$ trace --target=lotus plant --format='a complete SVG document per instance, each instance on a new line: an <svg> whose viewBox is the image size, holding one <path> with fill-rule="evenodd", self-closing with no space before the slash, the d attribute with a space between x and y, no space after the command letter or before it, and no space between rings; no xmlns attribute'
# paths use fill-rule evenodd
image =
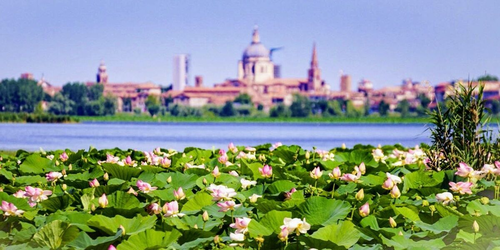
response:
<svg viewBox="0 0 500 250"><path fill-rule="evenodd" d="M283 223L285 224L279 228L282 228L280 229L286 228L289 234L290 233L295 232L297 236L298 235L307 233L307 232L311 227L309 223L307 223L305 218L301 219L297 218L284 218Z"/></svg>
<svg viewBox="0 0 500 250"><path fill-rule="evenodd" d="M219 185L211 184L207 189L210 191L213 198L213 201L228 200L230 200L237 194L233 188L227 188L229 187L223 185Z"/></svg>
<svg viewBox="0 0 500 250"><path fill-rule="evenodd" d="M247 217L242 217L244 218L235 218L235 222L231 224L230 223L230 227L236 229L235 232L235 233L244 234L248 231L248 227L251 221L251 219Z"/></svg>
<svg viewBox="0 0 500 250"><path fill-rule="evenodd" d="M179 213L179 209L178 202L176 201L171 201L173 202L165 203L165 205L163 207L163 212L165 217L181 217L185 215L183 213Z"/></svg>
<svg viewBox="0 0 500 250"><path fill-rule="evenodd" d="M55 182L64 176L63 175L63 174L59 172L50 172L46 174L46 177L47 181L51 182Z"/></svg>
<svg viewBox="0 0 500 250"><path fill-rule="evenodd" d="M99 205L102 209L103 208L107 207L108 203L108 200L106 194L103 193L101 197L98 200Z"/></svg>
<svg viewBox="0 0 500 250"><path fill-rule="evenodd" d="M175 199L178 200L182 200L186 198L186 196L182 188L183 187L179 187L178 189L173 191Z"/></svg>
<svg viewBox="0 0 500 250"><path fill-rule="evenodd" d="M157 189L157 187L152 187L149 183L145 182L141 181L143 180L138 180L136 183L136 185L140 191L144 193L148 193Z"/></svg>
<svg viewBox="0 0 500 250"><path fill-rule="evenodd" d="M234 201L230 200L231 201L226 201L217 203L217 205L220 209L219 208L219 212L226 212L230 210L232 210L231 211L240 206L242 205L240 204L236 204Z"/></svg>
<svg viewBox="0 0 500 250"><path fill-rule="evenodd" d="M442 193L436 194L436 198L438 202L442 203L444 205L448 205L446 204L452 203L454 202L454 198L452 194L449 192L444 192Z"/></svg>
<svg viewBox="0 0 500 250"><path fill-rule="evenodd" d="M458 183L453 182L449 182L450 188L450 190L454 192L459 193L462 195L467 194L472 194L472 193L471 189L474 184L470 182L456 182Z"/></svg>
<svg viewBox="0 0 500 250"><path fill-rule="evenodd" d="M3 212L4 217L13 216L21 216L24 212L25 211L18 209L13 203L5 202L7 201L2 201L1 209L4 213Z"/></svg>
<svg viewBox="0 0 500 250"><path fill-rule="evenodd" d="M266 178L270 178L272 175L272 167L268 165L264 165L263 167L258 169L262 177Z"/></svg>
<svg viewBox="0 0 500 250"><path fill-rule="evenodd" d="M36 203L43 201L48 199L48 195L52 195L52 191L48 190L43 190L39 188L35 188L30 186L26 186L28 187L25 187L25 197L28 197L28 201L30 205L32 207L36 205Z"/></svg>
<svg viewBox="0 0 500 250"><path fill-rule="evenodd" d="M359 213L361 217L365 217L369 215L370 214L370 210L369 203L367 202L359 208Z"/></svg>
<svg viewBox="0 0 500 250"><path fill-rule="evenodd" d="M89 181L89 183L90 187L95 188L99 186L100 186L100 185L99 181L95 178L91 181Z"/></svg>

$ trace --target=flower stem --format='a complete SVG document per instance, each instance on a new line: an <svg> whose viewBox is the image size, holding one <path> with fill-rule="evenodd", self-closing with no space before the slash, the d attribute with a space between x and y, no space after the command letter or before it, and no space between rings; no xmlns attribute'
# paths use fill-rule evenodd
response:
<svg viewBox="0 0 500 250"><path fill-rule="evenodd" d="M333 199L334 198L335 188L335 184L334 182L331 194L331 198Z"/></svg>

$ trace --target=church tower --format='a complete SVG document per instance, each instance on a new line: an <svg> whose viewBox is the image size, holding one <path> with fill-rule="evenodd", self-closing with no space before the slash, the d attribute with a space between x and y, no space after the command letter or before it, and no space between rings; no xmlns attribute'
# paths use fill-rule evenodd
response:
<svg viewBox="0 0 500 250"><path fill-rule="evenodd" d="M313 51L311 63L310 68L308 71L308 90L320 90L322 86L321 73L321 72L318 65L317 53L316 48L316 44L314 43L313 47Z"/></svg>
<svg viewBox="0 0 500 250"><path fill-rule="evenodd" d="M97 75L96 80L97 83L106 84L108 81L108 75L106 71L107 71L106 67L103 61L101 61L100 66L99 66Z"/></svg>
<svg viewBox="0 0 500 250"><path fill-rule="evenodd" d="M265 82L269 80L274 79L274 65L270 58L270 51L260 42L260 38L258 30L258 27L255 27L253 31L251 44L246 48L242 56L242 60L238 62L238 79L243 80L247 80L251 83L260 83Z"/></svg>

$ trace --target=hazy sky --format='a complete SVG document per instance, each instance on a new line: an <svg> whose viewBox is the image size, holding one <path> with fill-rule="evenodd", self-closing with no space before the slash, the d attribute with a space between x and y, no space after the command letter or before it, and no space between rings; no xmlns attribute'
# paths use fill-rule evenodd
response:
<svg viewBox="0 0 500 250"><path fill-rule="evenodd" d="M195 75L202 75L207 85L237 77L237 62L250 42L253 27L257 23L262 43L268 48L284 46L284 50L274 53L274 62L282 65L282 77L306 77L311 57L313 42L317 44L319 62L323 78L335 89L339 89L339 70L351 74L354 84L363 78L372 80L375 88L400 84L402 79L411 78L417 81L428 80L432 84L459 78L474 78L487 72L494 75L500 75L500 1L372 1L176 1L66 1L0 1L0 78L17 78L22 72L32 72L37 80L43 73L48 81L57 86L72 81L94 81L99 63L103 59L108 66L109 82L140 82L151 81L165 86L172 82L172 64L174 54L191 53L191 83Z"/></svg>

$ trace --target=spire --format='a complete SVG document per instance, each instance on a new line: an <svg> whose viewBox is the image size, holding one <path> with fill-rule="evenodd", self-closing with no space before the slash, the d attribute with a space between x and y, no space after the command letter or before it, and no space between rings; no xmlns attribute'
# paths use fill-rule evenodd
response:
<svg viewBox="0 0 500 250"><path fill-rule="evenodd" d="M260 43L260 37L258 31L258 27L259 26L255 25L252 37L252 44L259 43Z"/></svg>
<svg viewBox="0 0 500 250"><path fill-rule="evenodd" d="M318 63L317 54L316 47L316 43L314 43L313 46L313 51L311 63L311 68L318 68Z"/></svg>

